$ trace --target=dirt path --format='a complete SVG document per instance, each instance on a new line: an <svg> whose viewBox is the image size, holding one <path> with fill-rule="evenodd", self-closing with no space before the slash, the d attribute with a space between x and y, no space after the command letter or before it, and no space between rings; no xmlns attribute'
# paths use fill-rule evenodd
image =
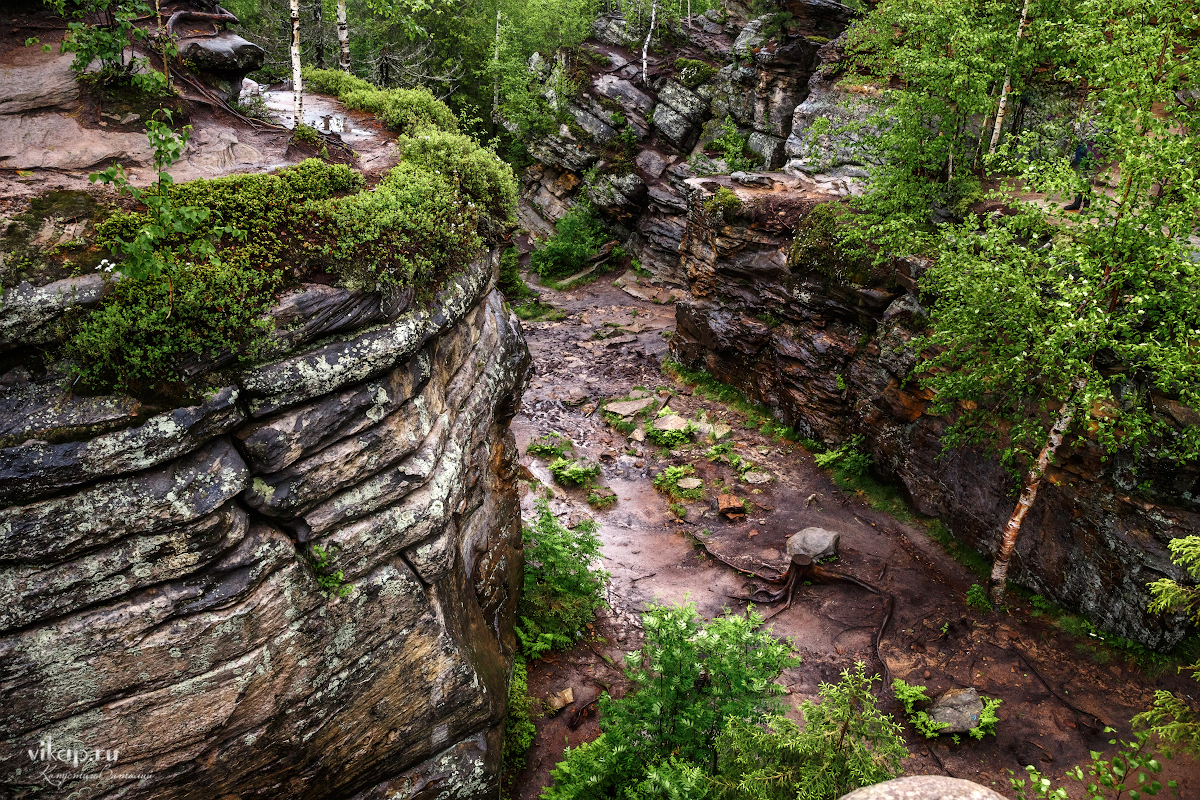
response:
<svg viewBox="0 0 1200 800"><path fill-rule="evenodd" d="M599 483L614 490L619 501L607 512L588 508L584 491L554 486L545 460L524 455L521 461L544 488L553 486L552 510L568 522L589 514L599 522L604 566L611 574L610 608L597 619L597 639L530 665L530 693L543 698L570 686L576 701L558 714L537 720L539 734L525 770L516 777L512 797L536 798L567 743L576 745L598 734L594 700L604 688L620 695L625 685L616 664L639 643L637 615L650 603L694 602L705 617L744 609L746 578L709 554L766 575L784 569L787 536L811 525L842 532L838 569L877 585L895 597L895 612L879 649L893 677L929 686L931 697L949 688L974 686L981 694L1002 699L997 736L955 744L947 737L926 741L905 725L911 755L904 767L906 774L934 773L972 779L1012 797L1007 772L1032 764L1055 778L1107 745L1106 724L1127 733L1127 719L1147 706L1156 687L1193 692L1196 685L1171 673L1153 679L1107 649L1064 632L1023 603L1012 614L982 613L966 607L964 593L978 579L929 539L923 528L873 510L862 498L841 491L800 446L760 435L738 412L697 396L665 375L660 366L674 322L674 307L634 298L605 279L569 292L541 291L544 299L568 314L563 321L526 323L525 330L537 372L512 427L523 455L531 440L554 430L572 439L577 455L601 464ZM884 610L880 598L848 584L801 586L792 607L769 620L778 636L791 638L804 663L782 676L790 708L817 696L818 687L861 659L879 673L872 642ZM627 396L637 386L652 392L682 416L729 424L734 451L772 479L756 486L741 481L729 465L709 462L700 443L672 451L630 438L605 423L596 407L600 401ZM706 487L704 500L688 503L686 518L678 521L650 480L664 466L692 464ZM1167 765L1185 797L1200 796L1200 774L1193 763L1179 759ZM751 504L745 518L732 522L717 512L717 483ZM900 719L903 711L888 689L878 688L882 707ZM525 516L532 514L535 491L522 487Z"/></svg>

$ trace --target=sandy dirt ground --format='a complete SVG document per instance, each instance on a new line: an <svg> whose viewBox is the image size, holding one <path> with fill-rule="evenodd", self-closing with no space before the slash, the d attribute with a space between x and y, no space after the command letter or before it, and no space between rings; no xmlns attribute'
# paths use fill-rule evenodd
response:
<svg viewBox="0 0 1200 800"><path fill-rule="evenodd" d="M1158 687L1195 694L1196 684L1170 670L1151 675L1090 638L1069 635L1017 597L1009 613L983 613L965 605L965 591L980 579L946 554L919 523L907 523L872 509L862 497L842 491L800 445L761 435L739 412L698 396L660 369L675 322L673 307L639 299L612 285L612 276L564 293L541 288L542 299L566 312L565 320L524 325L537 372L512 425L532 481L522 485L523 510L531 518L534 501L552 487L551 509L569 525L589 515L599 523L604 567L611 575L607 608L598 617L591 640L530 664L530 694L542 699L571 686L575 701L560 712L536 720L539 733L524 770L509 777L512 798L536 798L567 743L574 746L598 735L596 699L603 690L618 696L628 688L618 664L640 641L638 614L652 603L692 602L707 619L728 610L744 613L749 579L734 568L776 576L786 567L785 540L803 527L816 526L841 532L840 556L833 566L894 596L894 612L876 654L873 642L885 611L882 598L845 582L800 586L790 609L760 605L776 635L790 638L803 664L781 675L792 710L861 659L871 671L929 686L931 697L954 687L975 687L981 694L1002 699L996 737L926 740L906 724L906 774L944 774L971 779L1012 797L1008 772L1032 764L1056 779L1088 757L1088 750L1109 750L1107 726L1127 735L1129 717L1145 709ZM705 458L706 442L669 450L632 439L604 422L598 404L625 396L640 386L683 417L728 425L735 452L771 478L759 486L744 482L730 466ZM576 455L601 464L598 483L615 491L618 503L604 512L587 507L584 490L555 487L545 460L525 454L531 440L553 431L572 439ZM650 482L662 467L691 463L706 487L704 500L686 503L686 517L679 521ZM1179 780L1182 797L1200 797L1200 773L1193 762L1177 757L1163 775ZM751 502L745 517L731 521L717 511L721 491ZM888 688L876 684L882 709L901 719L903 710ZM1083 796L1080 784L1067 784L1073 796ZM652 286L634 290L651 297Z"/></svg>

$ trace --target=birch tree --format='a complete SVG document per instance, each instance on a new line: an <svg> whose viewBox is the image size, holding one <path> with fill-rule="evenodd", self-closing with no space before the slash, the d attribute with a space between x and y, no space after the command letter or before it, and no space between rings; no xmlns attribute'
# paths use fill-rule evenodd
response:
<svg viewBox="0 0 1200 800"><path fill-rule="evenodd" d="M300 43L300 9L299 0L290 0L290 12L292 35L290 48L293 89L293 106L294 128L298 128L303 122L303 86Z"/></svg>
<svg viewBox="0 0 1200 800"><path fill-rule="evenodd" d="M347 5L346 0L337 0L336 12L337 18L337 35L339 46L339 68L346 73L350 73L350 51L347 18Z"/></svg>

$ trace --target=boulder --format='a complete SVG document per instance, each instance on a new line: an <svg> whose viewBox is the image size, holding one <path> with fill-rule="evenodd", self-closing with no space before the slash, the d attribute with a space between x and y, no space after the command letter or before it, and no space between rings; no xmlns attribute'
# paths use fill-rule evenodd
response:
<svg viewBox="0 0 1200 800"><path fill-rule="evenodd" d="M0 115L0 167L7 169L39 169L86 170L107 162L119 162L127 167L142 166L150 163L152 151L144 134L112 132L99 128L85 128L73 117L57 113Z"/></svg>
<svg viewBox="0 0 1200 800"><path fill-rule="evenodd" d="M620 12L610 12L599 17L592 25L592 36L599 41L615 47L621 47L635 43L636 39L629 32L626 21Z"/></svg>
<svg viewBox="0 0 1200 800"><path fill-rule="evenodd" d="M588 197L597 207L611 213L621 212L625 215L630 215L642 209L642 202L647 190L644 182L636 173L627 173L623 175L614 175L608 174L600 176L589 189Z"/></svg>
<svg viewBox="0 0 1200 800"><path fill-rule="evenodd" d="M627 113L650 114L654 106L654 100L649 96L637 88L629 81L610 74L599 74L593 82L593 89L602 96L618 102Z"/></svg>
<svg viewBox="0 0 1200 800"><path fill-rule="evenodd" d="M0 115L22 114L31 111L72 107L79 97L78 81L69 67L74 59L74 53L62 53L40 59L38 64L17 66L0 66L0 85L5 86L0 98Z"/></svg>
<svg viewBox="0 0 1200 800"><path fill-rule="evenodd" d="M573 103L567 103L567 110L581 127L586 131L593 141L600 144L606 143L616 135L616 130L610 125L596 116L584 110Z"/></svg>
<svg viewBox="0 0 1200 800"><path fill-rule="evenodd" d="M943 693L927 711L933 722L946 725L938 731L943 734L960 734L978 726L984 705L975 688L951 689Z"/></svg>
<svg viewBox="0 0 1200 800"><path fill-rule="evenodd" d="M757 173L739 172L732 173L730 177L732 181L745 186L761 188L771 188L775 182L768 176Z"/></svg>
<svg viewBox="0 0 1200 800"><path fill-rule="evenodd" d="M659 89L658 97L659 103L665 103L681 115L692 122L700 122L707 116L709 108L708 102L697 94L676 81L667 79Z"/></svg>
<svg viewBox="0 0 1200 800"><path fill-rule="evenodd" d="M53 323L70 309L77 306L92 306L99 302L106 288L105 277L98 273L67 278L37 287L27 282L23 282L5 292L0 300L0 352L20 344L41 344L54 339Z"/></svg>
<svg viewBox="0 0 1200 800"><path fill-rule="evenodd" d="M179 56L190 61L194 68L207 78L209 83L226 101L235 102L239 99L245 76L263 66L266 56L263 48L229 31L221 31L216 36L180 38L178 42Z"/></svg>
<svg viewBox="0 0 1200 800"><path fill-rule="evenodd" d="M785 164L785 140L777 136L755 131L748 136L747 149L756 154L763 160L763 169L770 171L777 170Z"/></svg>
<svg viewBox="0 0 1200 800"><path fill-rule="evenodd" d="M732 46L732 52L735 57L751 59L755 56L753 51L762 46L765 38L761 32L763 25L770 20L771 14L752 20L746 24L736 38Z"/></svg>
<svg viewBox="0 0 1200 800"><path fill-rule="evenodd" d="M786 549L787 554L794 563L805 565L816 563L823 559L836 556L841 533L817 527L808 527L793 535L787 540Z"/></svg>
<svg viewBox="0 0 1200 800"><path fill-rule="evenodd" d="M657 430L668 431L682 431L686 429L689 424L688 420L676 414L668 414L654 420L653 424L653 428Z"/></svg>
<svg viewBox="0 0 1200 800"><path fill-rule="evenodd" d="M698 126L666 103L659 103L655 108L653 115L653 124L673 146L682 152L689 151L699 135Z"/></svg>
<svg viewBox="0 0 1200 800"><path fill-rule="evenodd" d="M668 164L658 153L652 150L644 150L639 153L635 159L636 166L652 178L660 178Z"/></svg>
<svg viewBox="0 0 1200 800"><path fill-rule="evenodd" d="M842 796L839 800L1003 800L1003 796L991 789L967 780L937 775L917 775L898 778L858 789Z"/></svg>

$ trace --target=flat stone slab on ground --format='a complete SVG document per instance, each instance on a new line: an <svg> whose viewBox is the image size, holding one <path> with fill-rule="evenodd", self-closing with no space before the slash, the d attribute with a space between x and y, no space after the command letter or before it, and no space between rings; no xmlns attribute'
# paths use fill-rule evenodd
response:
<svg viewBox="0 0 1200 800"><path fill-rule="evenodd" d="M971 781L939 775L914 775L895 779L857 789L843 796L839 800L1003 800L1003 796L991 789Z"/></svg>
<svg viewBox="0 0 1200 800"><path fill-rule="evenodd" d="M653 426L657 430L684 430L690 422L677 414L669 414L655 420Z"/></svg>
<svg viewBox="0 0 1200 800"><path fill-rule="evenodd" d="M768 473L751 471L746 473L742 477L745 482L755 485L759 485L767 483L771 480L771 476Z"/></svg>
<svg viewBox="0 0 1200 800"><path fill-rule="evenodd" d="M695 478L685 478L678 481L676 485L680 488L687 490L700 488L703 484L702 480Z"/></svg>
<svg viewBox="0 0 1200 800"><path fill-rule="evenodd" d="M611 403L605 406L605 410L616 415L624 417L631 416L651 405L654 401L653 396Z"/></svg>

